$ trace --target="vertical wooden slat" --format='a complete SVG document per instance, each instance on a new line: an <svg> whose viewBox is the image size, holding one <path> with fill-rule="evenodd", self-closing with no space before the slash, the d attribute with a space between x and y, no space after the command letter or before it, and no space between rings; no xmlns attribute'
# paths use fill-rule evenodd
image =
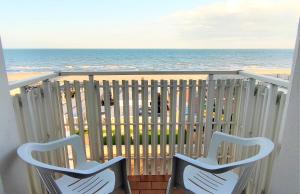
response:
<svg viewBox="0 0 300 194"><path fill-rule="evenodd" d="M70 132L71 135L75 134L74 119L73 114L73 110L71 96L70 85L69 81L66 81L65 79L64 84L64 88L65 94L66 104L68 119L68 124Z"/></svg>
<svg viewBox="0 0 300 194"><path fill-rule="evenodd" d="M45 127L46 130L44 131L46 135L42 137L38 127L39 127L38 124L37 120L39 119L37 115L36 103L35 99L36 95L36 89L32 89L27 92L28 106L28 111L32 128L31 128L29 133L31 137L32 138L33 138L35 142L39 142L43 143L44 142L48 142L48 137L50 137L49 130L47 124L48 123L43 123ZM38 160L39 160L46 163L53 163L50 153L49 152L47 153L33 153ZM46 103L41 104L41 105L45 113L45 105ZM46 138L44 139L41 138Z"/></svg>
<svg viewBox="0 0 300 194"><path fill-rule="evenodd" d="M272 139L272 135L274 128L275 110L275 106L277 98L278 86L271 84L270 83L268 90L269 90L268 99L266 107L266 113L264 122L263 126L262 131L263 136L268 138ZM258 186L256 191L259 192L265 192L265 188L267 169L267 164L269 163L270 157L266 158L267 159L262 160L258 166L260 170L259 169L260 172L259 181L257 185Z"/></svg>
<svg viewBox="0 0 300 194"><path fill-rule="evenodd" d="M206 84L206 80L199 80L198 83L198 107L196 107L197 121L198 124L196 126L196 156L198 157L202 156L202 152L203 136L203 130L204 122L203 124L204 116L204 110L205 100Z"/></svg>
<svg viewBox="0 0 300 194"><path fill-rule="evenodd" d="M157 113L158 109L157 104L158 99L157 98L158 88L158 84L157 80L151 80L151 150L152 158L151 170L151 174L156 174L157 168L157 149L158 137Z"/></svg>
<svg viewBox="0 0 300 194"><path fill-rule="evenodd" d="M252 135L255 137L259 136L259 130L260 132L259 125L261 123L259 123L262 112L262 109L261 109L263 101L263 96L262 94L263 90L263 86L259 85L258 84L255 90L255 106L253 114L253 131ZM247 193L253 193L254 191L255 185L258 183L254 182L254 180L257 172L257 168L254 168L252 175L249 179L247 189ZM258 147L254 147L250 149L249 150L249 154L250 156L255 154L258 150Z"/></svg>
<svg viewBox="0 0 300 194"><path fill-rule="evenodd" d="M22 138L22 142L27 142L25 130L24 119L22 111L22 104L20 95L16 94L16 95L12 97L13 104L14 110L16 117L17 122L17 126L19 130L21 135L19 136ZM33 167L28 166L27 168L28 172L28 178L30 181L29 190L31 193L40 192L42 193L41 186L39 178L34 176L34 171Z"/></svg>
<svg viewBox="0 0 300 194"><path fill-rule="evenodd" d="M74 124L73 111L72 107L71 94L70 89L70 85L69 81L64 80L64 89L66 105L67 117L67 128L69 131L71 136L72 135L75 133ZM72 153L73 163L75 160L74 161L75 156L75 150L72 149ZM69 158L69 153L68 156Z"/></svg>
<svg viewBox="0 0 300 194"><path fill-rule="evenodd" d="M207 93L206 118L205 136L204 143L204 155L206 156L208 152L208 149L210 142L212 134L212 118L213 106L213 102L215 82L213 79L213 75L211 73L209 76Z"/></svg>
<svg viewBox="0 0 300 194"><path fill-rule="evenodd" d="M224 128L223 132L229 134L230 132L230 128L231 124L230 124L232 116L233 108L232 106L233 102L233 94L234 90L235 82L234 80L227 80L227 84L226 82L227 87L226 96L225 112L225 117L224 122L225 120ZM228 144L226 143L225 142L223 147L222 154L222 163L223 163L227 162L228 154Z"/></svg>
<svg viewBox="0 0 300 194"><path fill-rule="evenodd" d="M58 107L58 112L60 120L59 120L61 127L61 129L62 137L66 138L66 132L64 116L63 107L62 97L63 91L61 88L60 82L58 81L55 82L55 83L57 87L58 93L57 91ZM69 161L68 152L65 146L63 149L65 164L66 166L64 167L69 167Z"/></svg>
<svg viewBox="0 0 300 194"><path fill-rule="evenodd" d="M26 139L29 143L30 142L36 141L36 140L32 134L31 130L33 129L30 117L29 106L28 100L29 96L27 92L25 87L21 87L23 88L20 88L21 94L20 93L21 98L22 110L22 114L25 130ZM29 167L29 171L31 172L30 180L32 190L33 188L34 193L43 193L42 184L37 174L35 169L33 167Z"/></svg>
<svg viewBox="0 0 300 194"><path fill-rule="evenodd" d="M245 103L243 113L243 120L241 135L243 137L251 137L252 130L252 126L254 105L254 96L255 84L256 80L251 78L250 77L249 82L247 82L246 94L245 99ZM242 152L240 160L242 158L245 158L248 154L249 149L246 148L246 149Z"/></svg>
<svg viewBox="0 0 300 194"><path fill-rule="evenodd" d="M128 174L131 174L131 143L130 136L131 138L130 131L130 123L129 104L129 96L128 81L122 80L122 85L123 105L124 124L124 128L125 144L125 153L127 160L126 164L127 166L127 170Z"/></svg>
<svg viewBox="0 0 300 194"><path fill-rule="evenodd" d="M234 107L235 107L233 116L232 120L233 122L232 127L231 131L232 130L231 134L236 135L237 135L239 128L239 123L238 125L239 119L239 115L241 114L240 109L241 109L241 105L242 87L243 87L242 84L241 80L237 80L235 90L235 95L234 97L235 101ZM229 149L230 149L229 153L231 153L230 163L231 162L233 162L235 160L236 156L236 145L231 145Z"/></svg>
<svg viewBox="0 0 300 194"><path fill-rule="evenodd" d="M194 135L193 137L194 131L194 121L195 115L194 117L195 111L195 102L196 84L196 80L189 80L189 87L188 106L188 116L187 135L187 142L186 151L187 155L191 157L193 153L193 141Z"/></svg>
<svg viewBox="0 0 300 194"><path fill-rule="evenodd" d="M266 110L267 111L268 111L266 108L267 103L269 94L267 89L264 85L262 88L262 98L263 104L262 102L262 107L260 107L261 115L259 119L259 123L256 125L259 125L258 136L262 136L263 135L262 131L263 125L265 121ZM257 191L258 187L258 182L260 178L261 174L260 169L260 163L259 161L256 165L254 172L253 179L254 179L253 182L254 184L252 188L247 189L247 191L252 191L253 193ZM251 183L250 185L247 187L251 187Z"/></svg>
<svg viewBox="0 0 300 194"><path fill-rule="evenodd" d="M217 88L218 92L216 100L215 116L215 120L216 124L214 130L215 131L221 131L221 129L222 123L221 125L222 119L221 121L223 106L224 106L224 102L225 84L225 80L217 80Z"/></svg>
<svg viewBox="0 0 300 194"><path fill-rule="evenodd" d="M88 97L89 98L88 102L90 109L90 111L91 115L90 115L92 135L91 140L92 140L91 145L92 143L93 152L92 152L94 160L99 161L100 161L99 146L99 134L98 125L99 119L98 115L97 98L96 100L97 97L95 85L94 77L93 75L89 75L88 90L89 88Z"/></svg>
<svg viewBox="0 0 300 194"><path fill-rule="evenodd" d="M44 82L42 86L31 91L30 90L30 94L35 93L36 97L35 99L32 99L31 105L30 105L32 109L37 109L37 114L39 115L30 115L32 116L40 122L40 127L38 124L38 130L40 130L37 139L38 137L37 141L42 142L48 142L52 136L51 132L52 128L51 123L51 119L47 119L50 117L49 112L49 108L47 104L48 93L46 90L46 85ZM43 162L50 163L54 162L53 161L53 155L48 152L49 153L40 153Z"/></svg>
<svg viewBox="0 0 300 194"><path fill-rule="evenodd" d="M78 124L79 134L82 138L82 140L84 145L86 144L85 139L84 128L84 124L82 110L82 106L81 91L80 82L76 80L74 81L75 97L76 106L77 120Z"/></svg>
<svg viewBox="0 0 300 194"><path fill-rule="evenodd" d="M55 82L51 82L51 84L53 88L53 104L55 121L57 133L57 138L64 138L64 129L61 117L60 108L60 104L58 96L60 93L60 89L58 84L55 80ZM59 162L59 166L65 167L66 165L65 150L64 146L63 148L60 148L57 153L57 157Z"/></svg>
<svg viewBox="0 0 300 194"><path fill-rule="evenodd" d="M98 129L98 133L99 137L98 142L100 158L100 161L104 162L104 158L105 154L104 149L103 129L102 116L101 103L100 86L99 81L95 81L95 89L96 101L97 115L97 119L98 125L97 123Z"/></svg>
<svg viewBox="0 0 300 194"><path fill-rule="evenodd" d="M144 156L143 165L143 174L147 175L148 173L148 146L149 142L148 131L148 81L146 80L142 80L142 89L141 87L142 95L142 131L143 131L142 135L143 149L143 158Z"/></svg>
<svg viewBox="0 0 300 194"><path fill-rule="evenodd" d="M169 155L171 158L168 162L169 169L168 170L168 174L171 174L172 172L172 166L173 162L172 159L175 154L176 136L176 125L177 105L177 80L171 80L170 83L170 102L169 121Z"/></svg>
<svg viewBox="0 0 300 194"><path fill-rule="evenodd" d="M286 102L286 93L280 92L278 92L279 98L277 103L278 108L276 110L277 115L276 116L274 130L273 138L272 139L275 144L275 146L274 150L269 157L269 162L267 166L267 173L266 175L267 179L265 185L265 192L267 193L271 193L269 192L271 184L270 183L271 179L268 177L272 177L272 171L274 163L276 156L278 156L279 152L279 136L280 132L281 124L283 121L283 114Z"/></svg>
<svg viewBox="0 0 300 194"><path fill-rule="evenodd" d="M132 80L132 104L133 122L133 130L134 138L133 136L134 148L134 173L135 175L139 175L140 173L140 145L139 147L140 142L139 123L139 108L138 85L138 81L136 80Z"/></svg>
<svg viewBox="0 0 300 194"><path fill-rule="evenodd" d="M106 134L107 142L108 154L108 158L109 160L113 158L113 152L112 137L111 120L111 110L110 106L111 100L111 91L109 85L109 81L105 80L103 82L104 100L105 112L105 116Z"/></svg>
<svg viewBox="0 0 300 194"><path fill-rule="evenodd" d="M100 159L97 157L97 148L96 144L97 140L95 121L95 112L94 93L93 95L94 89L94 82L91 78L89 81L84 80L83 84L84 86L85 105L86 109L86 113L88 129L89 145L90 155L92 160L96 160Z"/></svg>
<svg viewBox="0 0 300 194"><path fill-rule="evenodd" d="M43 91L44 97L45 113L48 137L47 142L50 141L57 139L56 134L57 130L58 131L54 124L55 124L54 116L53 103L53 95L52 97L53 92L52 90L51 83L48 81L44 81L42 84ZM56 151L52 151L49 153L49 157L51 164L55 165L59 165L57 163Z"/></svg>
<svg viewBox="0 0 300 194"><path fill-rule="evenodd" d="M176 124L177 106L177 80L171 80L170 83L170 111L169 132L169 146L170 150L169 153L171 157L173 157L175 153L176 135ZM172 164L171 162L170 165Z"/></svg>
<svg viewBox="0 0 300 194"><path fill-rule="evenodd" d="M168 84L166 80L161 80L161 88L160 107L160 155L162 159L160 172L163 176L165 174L166 168L166 144L167 136L166 138L167 118L167 84Z"/></svg>
<svg viewBox="0 0 300 194"><path fill-rule="evenodd" d="M59 115L58 108L57 93L56 83L51 81L52 82L49 82L51 97L51 105L53 110L52 111L53 121L54 131L55 129L54 139L58 139L62 138L60 122L58 117ZM63 157L62 158L63 154L62 149L60 149L54 151L57 165L60 166L64 166Z"/></svg>
<svg viewBox="0 0 300 194"><path fill-rule="evenodd" d="M118 156L120 156L122 155L121 138L121 134L120 117L120 110L119 95L120 89L119 82L115 80L113 80L113 93L114 103L114 107L115 131L115 138L117 153Z"/></svg>
<svg viewBox="0 0 300 194"><path fill-rule="evenodd" d="M94 131L95 139L94 137L95 141L94 145L95 147L95 151L96 161L98 161L99 162L104 160L103 143L103 137L102 126L103 128L102 121L102 116L100 103L98 97L99 99L99 89L100 91L99 85L99 81L94 81L94 80L93 76L90 76L90 82L94 83L91 86L92 94L92 98L93 102L92 106L94 107L93 110L93 115L94 113L93 119L94 117L93 124L94 128L95 132ZM102 135L101 137L99 136Z"/></svg>
<svg viewBox="0 0 300 194"><path fill-rule="evenodd" d="M186 102L186 84L187 84L186 80L180 80L180 84L179 89L180 89L179 94L179 122L178 129L179 127L178 136L178 152L184 154L185 136L185 120Z"/></svg>

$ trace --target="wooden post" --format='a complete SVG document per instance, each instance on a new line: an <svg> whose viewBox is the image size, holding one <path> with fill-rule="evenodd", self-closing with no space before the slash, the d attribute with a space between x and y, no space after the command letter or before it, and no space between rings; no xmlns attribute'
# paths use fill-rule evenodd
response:
<svg viewBox="0 0 300 194"><path fill-rule="evenodd" d="M16 120L9 88L7 77L5 70L5 66L3 52L1 43L0 39L0 90L1 88L0 97L0 108L1 106L0 115L0 144L1 148L0 155L0 192L9 193L25 193L25 194L30 192L28 188L29 183L29 179L26 168L25 163L19 159L16 153L16 150L21 143L22 145L22 138L20 133L17 127L17 120Z"/></svg>
<svg viewBox="0 0 300 194"><path fill-rule="evenodd" d="M287 96L285 113L284 114L281 132L279 139L280 145L276 145L275 152L280 152L275 161L271 184L270 193L274 194L287 193L300 193L300 154L299 150L300 146L299 140L300 134L300 92L300 20L299 20L297 37L296 40L296 44L294 52L294 59L292 68L291 77L288 88L288 92Z"/></svg>

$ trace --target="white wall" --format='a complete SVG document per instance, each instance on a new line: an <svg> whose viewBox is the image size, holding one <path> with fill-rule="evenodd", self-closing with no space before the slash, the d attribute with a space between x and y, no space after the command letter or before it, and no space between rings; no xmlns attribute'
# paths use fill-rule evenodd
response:
<svg viewBox="0 0 300 194"><path fill-rule="evenodd" d="M13 107L9 91L7 77L5 70L4 60L1 43L0 39L0 174L2 181L0 181L0 194L2 189L7 194L24 194L28 193L27 184L28 186L28 180L26 174L26 170L25 163L18 158L16 152L17 147L21 144L21 142L16 123L15 118Z"/></svg>
<svg viewBox="0 0 300 194"><path fill-rule="evenodd" d="M282 142L279 157L275 162L271 185L271 194L296 194L300 193L300 142L299 144L300 138L300 47L300 19L299 21L298 30L295 49L293 66L292 69L292 74L289 87L286 114L285 121L282 127L281 142Z"/></svg>

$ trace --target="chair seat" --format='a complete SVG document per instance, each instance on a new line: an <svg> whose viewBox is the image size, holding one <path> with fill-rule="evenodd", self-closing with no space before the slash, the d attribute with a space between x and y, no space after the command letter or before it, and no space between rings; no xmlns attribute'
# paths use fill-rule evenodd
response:
<svg viewBox="0 0 300 194"><path fill-rule="evenodd" d="M229 194L233 192L234 187L237 183L238 179L238 175L230 171L229 171L225 173L217 174L213 174L200 169L193 166L187 166L184 170L184 184L185 188L195 193L200 194Z"/></svg>
<svg viewBox="0 0 300 194"><path fill-rule="evenodd" d="M109 169L107 169L97 174L87 178L83 179L79 179L68 176L64 176L60 178L55 181L58 186L62 192L64 194L95 194L93 193L102 194L109 193L113 192L115 184L115 175L113 171ZM76 167L78 169L84 170L89 169L102 164L100 164L96 162L86 162L81 164Z"/></svg>

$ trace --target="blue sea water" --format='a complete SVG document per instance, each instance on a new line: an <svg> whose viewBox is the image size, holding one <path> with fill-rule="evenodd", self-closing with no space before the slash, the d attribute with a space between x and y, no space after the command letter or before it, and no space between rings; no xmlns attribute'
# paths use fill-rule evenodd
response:
<svg viewBox="0 0 300 194"><path fill-rule="evenodd" d="M7 72L23 72L38 71L42 72L49 71L140 71L153 70L157 71L168 70L231 70L251 68L290 68L292 63L292 58L293 50L289 49L5 49L4 52Z"/></svg>

